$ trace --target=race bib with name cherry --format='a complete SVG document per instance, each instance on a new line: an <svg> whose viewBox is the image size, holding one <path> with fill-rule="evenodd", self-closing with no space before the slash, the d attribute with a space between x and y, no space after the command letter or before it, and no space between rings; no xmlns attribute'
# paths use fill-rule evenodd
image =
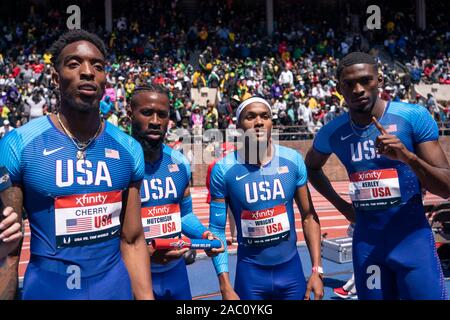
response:
<svg viewBox="0 0 450 320"><path fill-rule="evenodd" d="M122 191L112 191L110 192L103 192L77 195L63 196L55 198L55 227L56 243L58 248L65 247L82 246L97 242L103 242L119 235L120 225L120 215L122 207Z"/></svg>
<svg viewBox="0 0 450 320"><path fill-rule="evenodd" d="M161 238L176 237L181 235L181 217L179 204L167 204L163 205L141 208L141 215L145 238L148 244L155 238Z"/></svg>
<svg viewBox="0 0 450 320"><path fill-rule="evenodd" d="M274 207L255 211L244 210L241 214L241 225L243 241L245 245L261 247L268 246L273 246L282 241L285 241L289 239L290 229L290 224L285 205L281 204Z"/></svg>
<svg viewBox="0 0 450 320"><path fill-rule="evenodd" d="M401 193L399 183L398 174L396 169L391 168L389 169L371 170L367 171L357 172L350 175L349 194L355 209L360 210L382 210L397 206L401 203Z"/></svg>

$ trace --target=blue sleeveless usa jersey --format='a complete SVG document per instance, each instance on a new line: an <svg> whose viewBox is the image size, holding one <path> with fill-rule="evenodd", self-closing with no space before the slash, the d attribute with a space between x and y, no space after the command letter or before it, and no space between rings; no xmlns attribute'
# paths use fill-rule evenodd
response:
<svg viewBox="0 0 450 320"><path fill-rule="evenodd" d="M76 160L77 149L68 136L57 129L48 117L41 117L10 133L0 143L0 163L6 167L13 183L22 187L24 196L24 206L29 218L31 230L31 257L51 261L52 270L65 274L67 265L79 265L83 277L93 276L104 272L120 261L120 215L122 207L122 193L133 182L142 180L144 175L144 162L142 149L138 142L123 133L116 127L106 122L103 131L87 149L85 160Z"/></svg>
<svg viewBox="0 0 450 320"><path fill-rule="evenodd" d="M179 152L172 149L166 145L163 145L160 159L158 159L155 163L145 162L145 173L141 188L141 195L142 209L141 214L145 237L149 244L153 238L174 238L181 235L182 227L182 220L181 203L183 199L185 190L189 185L191 175L190 166L186 158ZM163 266L152 262L152 272L165 272L175 267L182 259L177 259Z"/></svg>
<svg viewBox="0 0 450 320"><path fill-rule="evenodd" d="M211 172L211 199L226 199L236 221L238 242L238 259L241 261L254 263L259 265L274 266L291 260L297 254L296 243L296 235L293 202L296 190L307 183L307 174L305 165L301 155L292 149L274 144L274 154L272 160L267 164L263 166L250 165L243 162L237 152L231 153L218 161Z"/></svg>

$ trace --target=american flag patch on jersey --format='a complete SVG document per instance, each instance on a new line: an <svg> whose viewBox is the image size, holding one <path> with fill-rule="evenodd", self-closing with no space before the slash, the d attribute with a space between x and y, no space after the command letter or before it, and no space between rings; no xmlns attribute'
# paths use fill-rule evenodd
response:
<svg viewBox="0 0 450 320"><path fill-rule="evenodd" d="M120 159L120 156L118 151L113 149L105 148L105 157L107 158Z"/></svg>
<svg viewBox="0 0 450 320"><path fill-rule="evenodd" d="M177 164L171 164L169 165L168 166L169 172L178 172L179 170L179 168Z"/></svg>
<svg viewBox="0 0 450 320"><path fill-rule="evenodd" d="M392 124L390 125L385 128L386 132L391 133L396 132L397 130L397 126L396 124Z"/></svg>
<svg viewBox="0 0 450 320"><path fill-rule="evenodd" d="M286 166L281 166L283 167L279 167L278 170L278 174L282 174L287 173L289 172L289 168Z"/></svg>

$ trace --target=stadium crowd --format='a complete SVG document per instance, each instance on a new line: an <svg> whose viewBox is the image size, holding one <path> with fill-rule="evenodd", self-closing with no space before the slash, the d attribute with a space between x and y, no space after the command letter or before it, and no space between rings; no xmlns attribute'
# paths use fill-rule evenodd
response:
<svg viewBox="0 0 450 320"><path fill-rule="evenodd" d="M412 84L433 83L450 84L450 60L448 20L436 13L427 30L417 31L410 13L383 6L385 16L381 30L371 31L362 25L357 34L349 14L338 22L338 17L329 16L329 21L323 19L320 12L303 17L302 12L315 13L307 4L296 5L289 1L276 1L273 38L266 35L264 2L237 6L234 1L200 1L202 14L191 22L180 1L130 1L131 5L116 13L112 32L106 32L94 17L86 17L82 26L103 37L110 51L106 67L108 84L100 109L103 116L126 132L130 132L130 124L125 111L134 88L149 82L162 84L169 89L172 108L170 127L192 129L197 133L210 128L224 129L235 125L235 109L240 101L254 95L262 96L271 102L275 125L292 134L286 138L299 138L294 133L302 132L304 138L309 138L325 124L346 110L342 97L337 91L336 67L340 58L351 51L365 51L379 57L382 51L399 62L400 68L378 59L387 85L381 95L384 99L416 103L428 108L437 121L446 121L449 116L449 106L440 104L432 95L425 97L412 94ZM0 138L9 131L33 119L58 110L59 98L51 83L51 57L47 48L66 27L64 10L51 9L46 16L37 13L38 8L30 6L28 15L21 21L1 18L0 23L0 126ZM191 100L190 89L203 87L216 88L219 92L217 102L210 102L204 107Z"/></svg>

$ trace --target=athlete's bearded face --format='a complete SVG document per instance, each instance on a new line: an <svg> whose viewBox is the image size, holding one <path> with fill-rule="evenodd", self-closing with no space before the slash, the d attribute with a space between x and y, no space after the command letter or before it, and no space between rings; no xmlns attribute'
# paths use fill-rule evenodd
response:
<svg viewBox="0 0 450 320"><path fill-rule="evenodd" d="M378 88L382 83L382 76L378 74L376 66L368 64L354 64L343 69L339 81L338 90L344 97L346 103L351 111L359 113L370 113L378 97Z"/></svg>
<svg viewBox="0 0 450 320"><path fill-rule="evenodd" d="M168 128L170 105L167 95L155 92L147 91L143 91L133 96L131 107L131 113L133 137L137 139L141 144L145 152L150 152L160 147L164 140Z"/></svg>
<svg viewBox="0 0 450 320"><path fill-rule="evenodd" d="M106 77L104 68L105 64L104 56L96 46L90 42L82 40L71 43L65 47L60 54L59 65L56 66L52 76L53 83L59 88L61 95L61 105L84 113L93 112L98 112L100 102L105 91Z"/></svg>

